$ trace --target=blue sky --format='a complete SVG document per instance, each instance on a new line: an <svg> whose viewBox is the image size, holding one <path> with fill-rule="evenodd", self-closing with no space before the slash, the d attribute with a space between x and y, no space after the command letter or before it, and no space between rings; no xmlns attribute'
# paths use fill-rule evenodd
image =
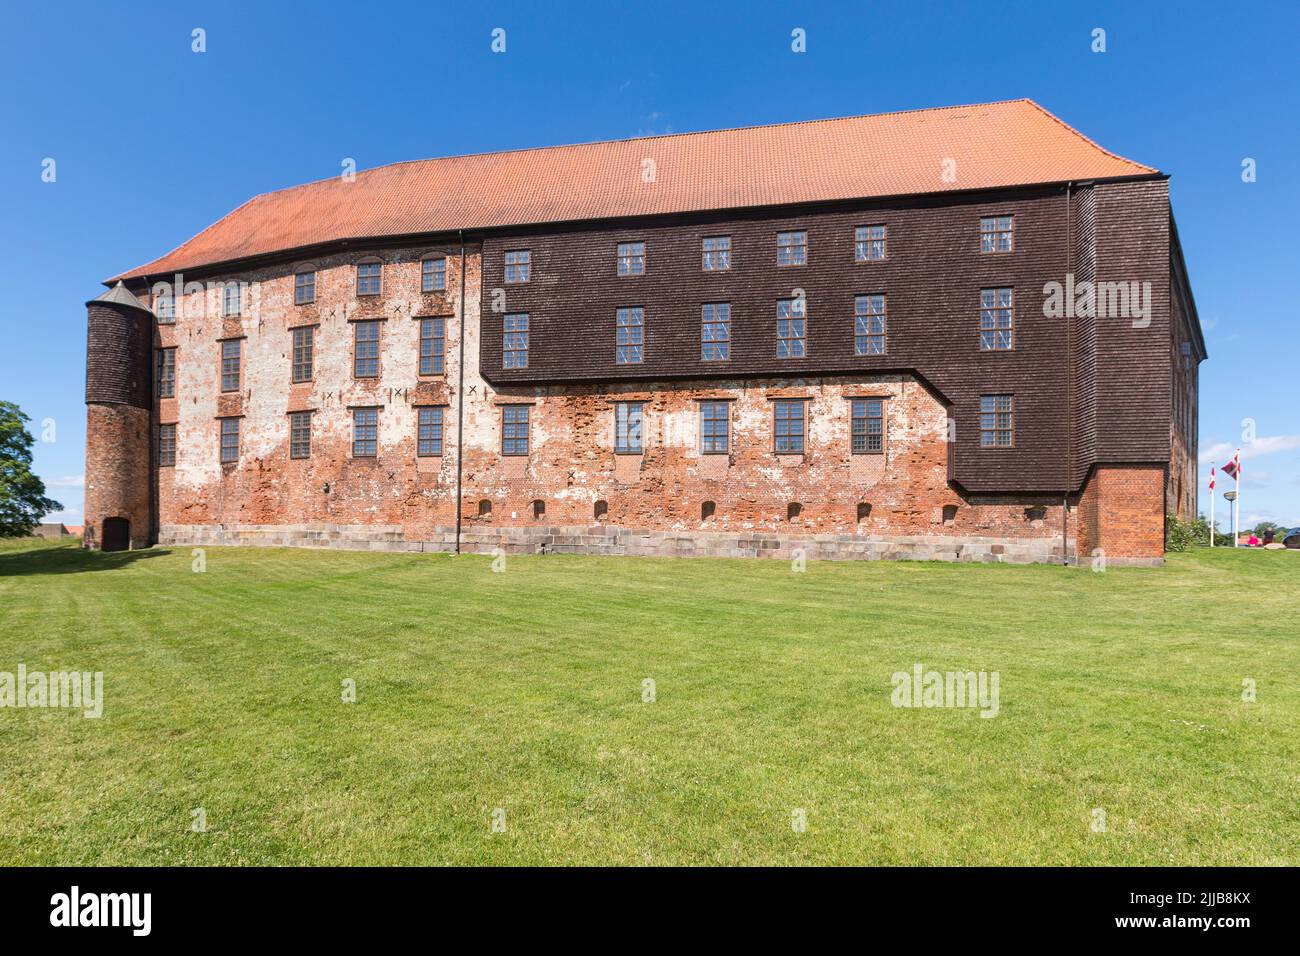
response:
<svg viewBox="0 0 1300 956"><path fill-rule="evenodd" d="M1210 4L986 3L710 4L662 2L609 4L292 4L254 3L25 4L11 7L1 34L0 271L5 291L0 396L55 427L36 447L36 466L73 523L81 518L84 461L84 301L101 292L100 279L166 252L256 193L338 174L346 156L361 168L432 156L1029 97L1119 154L1172 173L1171 193L1211 357L1202 367L1200 442L1222 464L1252 419L1257 440L1247 447L1242 519L1300 525L1300 338L1297 334L1300 74L1294 50L1300 19L1296 3ZM806 30L807 53L791 52L791 30ZM491 30L506 30L506 53L491 52ZM1242 159L1256 160L1257 182L1242 182ZM206 30L206 53L191 51L194 28ZM1106 53L1091 52L1095 28L1106 30ZM55 182L42 182L44 159L55 159Z"/></svg>

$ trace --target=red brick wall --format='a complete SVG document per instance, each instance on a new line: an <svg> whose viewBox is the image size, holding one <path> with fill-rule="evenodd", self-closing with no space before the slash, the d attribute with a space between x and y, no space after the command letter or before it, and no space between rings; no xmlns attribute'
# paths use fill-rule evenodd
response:
<svg viewBox="0 0 1300 956"><path fill-rule="evenodd" d="M608 523L657 530L791 530L786 508L795 501L803 507L796 526L805 533L940 534L1051 538L1061 533L1059 496L1021 493L964 496L948 484L948 411L935 394L907 374L862 373L793 379L653 382L602 385L493 387L478 374L479 255L468 256L463 514L468 526L591 523L597 502L606 502ZM176 398L159 400L159 422L177 424L177 466L159 469L159 517L162 525L338 523L398 526L414 540L455 522L456 385L459 368L459 259L449 256L446 294L432 297L419 292L419 248L384 251L383 297L359 302L353 295L354 255L316 259L316 304L293 305L291 263L244 275L256 285L241 319L222 318L210 292L205 310L184 302L176 324L160 326L160 346L176 348ZM773 454L771 400L797 396L810 400L807 451L798 457ZM853 395L886 398L886 447L883 455L850 454L850 399ZM732 453L724 457L699 454L697 401L708 396L732 399ZM360 381L352 377L352 319L382 316L380 378ZM447 314L445 376L418 376L418 316ZM645 401L644 455L614 455L614 405L617 400ZM527 460L500 455L501 405L530 403L532 448ZM416 457L416 406L444 405L444 455L432 458ZM353 406L379 406L379 456L372 460L351 457ZM292 328L305 323L317 326L314 378L308 383L290 384ZM244 335L242 388L236 393L220 393L218 340ZM288 411L313 409L311 458L290 460ZM218 462L219 416L241 415L241 460L227 466ZM708 523L700 521L703 501L715 501L716 513ZM478 502L491 501L491 517L479 518ZM533 519L534 500L545 501L545 516ZM859 522L859 504L870 504L870 515Z"/></svg>
<svg viewBox="0 0 1300 956"><path fill-rule="evenodd" d="M384 263L382 296L358 299L354 293L356 251L316 258L316 302L293 304L293 262L272 264L234 276L249 283L243 316L221 317L219 294L209 290L182 296L176 323L158 328L158 345L176 348L176 398L156 400L157 421L177 425L177 465L158 470L158 520L163 526L340 524L396 527L413 541L455 522L458 506L468 528L592 523L601 501L609 524L663 531L763 531L1057 538L1062 525L1059 492L1018 490L1008 477L1002 493L970 493L950 483L950 406L908 371L831 371L803 376L569 384L491 383L480 374L480 303L491 309L491 295L480 296L480 254L472 248L466 260L464 488L458 504L455 487L460 267L457 249L449 249L445 293L420 292L420 257L431 249L392 247L376 252ZM1164 463L1108 465L1093 470L1071 525L1081 535L1081 556L1100 546L1111 557L1158 558L1163 552ZM131 415L112 416L92 405L88 482L110 489L113 497L86 498L92 521L122 510L146 534L149 444ZM810 411L806 452L798 457L773 454L771 398L806 397ZM875 456L850 455L850 397L885 398L886 452ZM732 452L725 457L698 453L698 399L732 399ZM614 455L614 401L645 401L645 451L641 456ZM379 378L358 380L352 376L353 329L358 318L382 322ZM446 369L441 376L418 375L418 317L446 317ZM532 406L531 453L526 459L501 456L501 405L514 403ZM379 406L379 456L371 460L351 457L352 407ZM444 406L444 455L416 457L416 407ZM316 327L315 373L310 383L290 383L293 327ZM220 392L220 339L237 336L243 341L243 372L238 391ZM313 411L311 458L289 459L289 411ZM241 448L237 464L219 462L219 417L240 416ZM1168 410L1162 399L1153 399L1150 414L1163 419ZM796 501L803 507L796 523L787 521L787 507ZM700 520L704 501L716 503L712 519ZM492 503L491 516L479 517L481 499ZM534 500L545 502L544 516L533 518Z"/></svg>
<svg viewBox="0 0 1300 956"><path fill-rule="evenodd" d="M97 548L101 546L103 519L111 517L124 517L130 521L130 542L132 549L150 545L150 410L123 404L96 404L87 406L87 427L84 547Z"/></svg>
<svg viewBox="0 0 1300 956"><path fill-rule="evenodd" d="M1097 548L1108 558L1160 558L1164 552L1164 517L1163 500L1165 468L1148 464L1113 464L1095 466L1085 486L1079 504L1078 546L1080 561L1087 561Z"/></svg>

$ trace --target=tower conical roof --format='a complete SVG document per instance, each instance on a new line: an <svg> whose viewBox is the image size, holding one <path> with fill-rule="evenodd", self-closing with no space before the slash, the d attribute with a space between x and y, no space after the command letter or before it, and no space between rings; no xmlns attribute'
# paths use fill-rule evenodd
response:
<svg viewBox="0 0 1300 956"><path fill-rule="evenodd" d="M97 302L110 303L135 308L147 312L151 312L145 305L124 286L120 279L115 285L96 298L88 301L87 305Z"/></svg>

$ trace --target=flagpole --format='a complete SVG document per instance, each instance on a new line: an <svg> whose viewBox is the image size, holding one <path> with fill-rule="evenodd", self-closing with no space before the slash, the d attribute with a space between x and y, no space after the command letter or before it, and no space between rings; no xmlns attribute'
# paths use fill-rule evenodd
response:
<svg viewBox="0 0 1300 956"><path fill-rule="evenodd" d="M1215 506L1215 469L1212 464L1209 484L1210 502L1210 518L1209 547L1213 548L1215 541L1215 520L1214 516Z"/></svg>
<svg viewBox="0 0 1300 956"><path fill-rule="evenodd" d="M1240 528L1240 499L1241 477L1240 450L1238 447L1234 461L1235 463L1234 475L1235 479L1237 496L1233 503L1234 547L1239 546Z"/></svg>

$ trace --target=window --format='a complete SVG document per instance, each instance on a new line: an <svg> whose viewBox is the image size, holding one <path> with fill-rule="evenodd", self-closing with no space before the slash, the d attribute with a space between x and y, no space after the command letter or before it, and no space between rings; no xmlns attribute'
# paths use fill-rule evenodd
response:
<svg viewBox="0 0 1300 956"><path fill-rule="evenodd" d="M174 467L176 462L176 424L160 424L158 436L159 460L160 467Z"/></svg>
<svg viewBox="0 0 1300 956"><path fill-rule="evenodd" d="M616 432L615 451L621 453L639 453L643 452L642 435L643 402L621 402L616 404Z"/></svg>
<svg viewBox="0 0 1300 956"><path fill-rule="evenodd" d="M240 384L242 339L222 340L221 391L226 392L238 391Z"/></svg>
<svg viewBox="0 0 1300 956"><path fill-rule="evenodd" d="M296 273L294 279L294 301L296 305L308 304L315 301L315 272L309 270Z"/></svg>
<svg viewBox="0 0 1300 956"><path fill-rule="evenodd" d="M242 286L237 282L228 282L222 284L223 306L223 316L239 316L241 312Z"/></svg>
<svg viewBox="0 0 1300 956"><path fill-rule="evenodd" d="M503 368L524 368L528 367L529 317L526 313L525 314L506 315L503 320Z"/></svg>
<svg viewBox="0 0 1300 956"><path fill-rule="evenodd" d="M702 305L702 360L729 360L729 303L712 303Z"/></svg>
<svg viewBox="0 0 1300 956"><path fill-rule="evenodd" d="M373 378L379 376L380 322L376 321L354 322L354 378Z"/></svg>
<svg viewBox="0 0 1300 956"><path fill-rule="evenodd" d="M984 217L980 219L981 253L1000 253L1011 252L1013 247L1013 216L998 216L996 217Z"/></svg>
<svg viewBox="0 0 1300 956"><path fill-rule="evenodd" d="M635 276L645 274L645 242L618 243L617 252L617 275L622 276Z"/></svg>
<svg viewBox="0 0 1300 956"><path fill-rule="evenodd" d="M155 313L160 324L175 323L175 299L173 293L164 284L164 290L157 295L154 303Z"/></svg>
<svg viewBox="0 0 1300 956"><path fill-rule="evenodd" d="M446 257L441 257L423 259L421 265L421 292L445 291L446 275Z"/></svg>
<svg viewBox="0 0 1300 956"><path fill-rule="evenodd" d="M806 231L777 233L777 266L797 266L806 264Z"/></svg>
<svg viewBox="0 0 1300 956"><path fill-rule="evenodd" d="M443 452L443 424L444 409L440 407L421 407L417 409L418 418L417 425L417 455L423 457L440 456Z"/></svg>
<svg viewBox="0 0 1300 956"><path fill-rule="evenodd" d="M618 308L616 318L616 333L617 339L616 360L617 364L637 364L643 361L643 309L640 307Z"/></svg>
<svg viewBox="0 0 1300 956"><path fill-rule="evenodd" d="M886 226L882 224L857 227L855 231L855 261L869 261L884 260L886 256Z"/></svg>
<svg viewBox="0 0 1300 956"><path fill-rule="evenodd" d="M1008 288L981 289L980 332L980 350L1010 350L1013 345L1012 289Z"/></svg>
<svg viewBox="0 0 1300 956"><path fill-rule="evenodd" d="M419 361L419 375L442 375L445 369L445 320L441 318L428 318L420 320Z"/></svg>
<svg viewBox="0 0 1300 956"><path fill-rule="evenodd" d="M806 300L802 298L796 299L779 299L777 305L777 358L800 358L805 356L806 311Z"/></svg>
<svg viewBox="0 0 1300 956"><path fill-rule="evenodd" d="M1011 395L983 395L980 400L980 447L1011 447L1013 443L1013 401Z"/></svg>
<svg viewBox="0 0 1300 956"><path fill-rule="evenodd" d="M356 288L356 296L379 295L381 290L381 274L382 264L378 262L358 263L357 269Z"/></svg>
<svg viewBox="0 0 1300 956"><path fill-rule="evenodd" d="M378 408L374 407L353 408L353 457L377 457Z"/></svg>
<svg viewBox="0 0 1300 956"><path fill-rule="evenodd" d="M310 457L311 449L311 411L290 412L290 459L306 459Z"/></svg>
<svg viewBox="0 0 1300 956"><path fill-rule="evenodd" d="M884 403L882 399L853 399L851 405L851 454L877 454L883 452L883 409Z"/></svg>
<svg viewBox="0 0 1300 956"><path fill-rule="evenodd" d="M157 351L157 381L158 397L163 398L172 398L175 394L175 348L164 348Z"/></svg>
<svg viewBox="0 0 1300 956"><path fill-rule="evenodd" d="M730 269L730 261L731 241L730 237L724 236L722 237L707 237L703 239L702 248L702 267L704 271L724 271Z"/></svg>
<svg viewBox="0 0 1300 956"><path fill-rule="evenodd" d="M504 262L504 278L506 283L521 283L528 282L530 277L530 250L525 250L506 251Z"/></svg>
<svg viewBox="0 0 1300 956"><path fill-rule="evenodd" d="M239 440L240 418L222 418L220 430L220 462L224 464L238 461L239 455Z"/></svg>
<svg viewBox="0 0 1300 956"><path fill-rule="evenodd" d="M804 453L805 415L805 400L798 400L779 400L774 402L774 449L776 453Z"/></svg>
<svg viewBox="0 0 1300 956"><path fill-rule="evenodd" d="M314 350L314 327L300 327L292 330L292 348L291 381L297 383L311 381L313 374Z"/></svg>
<svg viewBox="0 0 1300 956"><path fill-rule="evenodd" d="M502 454L508 456L526 456L529 452L529 405L508 405L502 407Z"/></svg>
<svg viewBox="0 0 1300 956"><path fill-rule="evenodd" d="M886 297L882 295L855 296L855 355L864 355L884 354L886 350Z"/></svg>
<svg viewBox="0 0 1300 956"><path fill-rule="evenodd" d="M706 454L721 453L726 454L729 450L729 401L722 400L718 401L701 401L700 406L700 422L701 452Z"/></svg>

